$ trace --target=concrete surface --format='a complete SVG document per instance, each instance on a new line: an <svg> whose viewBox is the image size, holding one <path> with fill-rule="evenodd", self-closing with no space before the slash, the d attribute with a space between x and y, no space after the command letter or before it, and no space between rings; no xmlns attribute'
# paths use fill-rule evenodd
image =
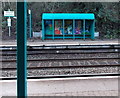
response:
<svg viewBox="0 0 120 98"><path fill-rule="evenodd" d="M114 44L118 44L118 40L103 40L105 41L101 40L94 40L96 41L88 40L84 40L86 41L80 40L48 40L42 41L36 40L34 41L28 41L27 44L30 45L34 46L39 45L105 45ZM2 43L0 43L0 46L5 45L16 45L17 44L16 41L2 41Z"/></svg>
<svg viewBox="0 0 120 98"><path fill-rule="evenodd" d="M89 77L85 78L85 77L74 78L70 78L64 79L66 78L57 79L59 78L52 79L48 79L28 80L28 96L118 96L118 77L105 76L103 77ZM17 91L16 90L16 80L0 80L0 86L2 83L2 95L5 96L15 96Z"/></svg>

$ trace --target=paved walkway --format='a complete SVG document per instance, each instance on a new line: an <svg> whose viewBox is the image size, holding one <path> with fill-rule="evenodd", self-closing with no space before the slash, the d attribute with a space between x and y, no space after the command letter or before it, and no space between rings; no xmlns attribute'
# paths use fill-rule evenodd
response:
<svg viewBox="0 0 120 98"><path fill-rule="evenodd" d="M34 95L32 96L118 96L118 91L83 91L83 92L69 93L65 92L67 93L61 93L57 94L59 93L48 94Z"/></svg>
<svg viewBox="0 0 120 98"><path fill-rule="evenodd" d="M118 77L116 76L102 76L100 77L85 77L67 78L58 78L40 79L28 79L27 83L27 87L28 95L31 96L118 96ZM17 87L16 82L18 81L14 80L2 80L1 79L0 84L2 83L2 95L5 96L16 96Z"/></svg>

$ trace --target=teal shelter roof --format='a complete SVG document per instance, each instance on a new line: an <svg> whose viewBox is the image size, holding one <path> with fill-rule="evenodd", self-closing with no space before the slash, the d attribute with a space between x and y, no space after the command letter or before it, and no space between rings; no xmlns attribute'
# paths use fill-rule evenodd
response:
<svg viewBox="0 0 120 98"><path fill-rule="evenodd" d="M93 13L43 13L42 15L42 19L93 19L91 20L95 19L95 17Z"/></svg>

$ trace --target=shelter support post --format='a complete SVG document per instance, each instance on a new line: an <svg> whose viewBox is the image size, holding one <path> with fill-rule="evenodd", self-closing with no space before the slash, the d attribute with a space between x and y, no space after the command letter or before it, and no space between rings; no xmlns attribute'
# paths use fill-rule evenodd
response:
<svg viewBox="0 0 120 98"><path fill-rule="evenodd" d="M85 41L85 20L83 20L83 38Z"/></svg>
<svg viewBox="0 0 120 98"><path fill-rule="evenodd" d="M73 18L73 39L75 39L75 20Z"/></svg>
<svg viewBox="0 0 120 98"><path fill-rule="evenodd" d="M44 26L44 20L42 18L42 40L44 40L45 35L44 32L45 34L44 29L45 31Z"/></svg>
<svg viewBox="0 0 120 98"><path fill-rule="evenodd" d="M63 40L65 36L64 34L64 30L65 22L63 18Z"/></svg>
<svg viewBox="0 0 120 98"><path fill-rule="evenodd" d="M95 20L93 20L92 23L91 27L92 25L91 30L92 28L91 32L92 31L91 35L91 39L94 40L95 27Z"/></svg>
<svg viewBox="0 0 120 98"><path fill-rule="evenodd" d="M52 20L52 38L54 41L54 20Z"/></svg>

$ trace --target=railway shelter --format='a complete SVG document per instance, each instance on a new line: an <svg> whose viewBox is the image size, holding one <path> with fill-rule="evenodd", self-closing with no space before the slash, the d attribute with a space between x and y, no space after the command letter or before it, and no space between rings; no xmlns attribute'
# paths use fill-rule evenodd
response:
<svg viewBox="0 0 120 98"><path fill-rule="evenodd" d="M81 38L85 40L87 38L94 39L95 25L95 17L93 13L43 13L42 16L42 40L49 39L69 39L67 38L72 39L76 39Z"/></svg>

